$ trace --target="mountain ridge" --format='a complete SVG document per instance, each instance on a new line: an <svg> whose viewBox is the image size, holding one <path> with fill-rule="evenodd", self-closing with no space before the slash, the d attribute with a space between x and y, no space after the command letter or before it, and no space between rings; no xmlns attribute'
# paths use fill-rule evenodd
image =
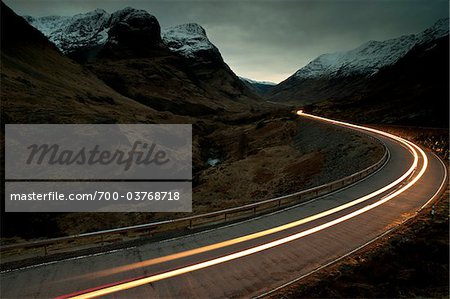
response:
<svg viewBox="0 0 450 299"><path fill-rule="evenodd" d="M6 123L133 123L137 122L150 123L173 117L167 113L161 113L137 102L116 92L85 68L65 56L39 31L1 2L1 54L2 82L1 95L3 108L2 117Z"/></svg>
<svg viewBox="0 0 450 299"><path fill-rule="evenodd" d="M272 82L266 81L261 81L253 80L248 78L242 77L239 76L239 79L252 90L257 94L263 96L270 91L273 87L277 85L277 84Z"/></svg>
<svg viewBox="0 0 450 299"><path fill-rule="evenodd" d="M150 107L157 110L169 111L180 115L211 115L228 111L245 111L256 105L260 100L259 96L238 79L234 73L224 61L218 49L209 40L203 27L194 23L179 25L161 30L158 20L151 14L145 11L128 7L110 14L100 9L71 17L44 17L38 18L24 17L33 25L40 29L68 56L85 65L102 80L118 92ZM60 30L56 27L61 26Z"/></svg>
<svg viewBox="0 0 450 299"><path fill-rule="evenodd" d="M319 56L304 67L295 72L292 76L299 79L307 79L324 77L347 76L358 75L371 76L378 72L381 68L395 64L396 62L414 47L438 38L448 35L448 17L437 21L432 26L417 34L404 35L399 37L382 41L371 40L352 50L323 54Z"/></svg>
<svg viewBox="0 0 450 299"><path fill-rule="evenodd" d="M150 18L156 18L144 10L135 9L131 7L127 7L110 14L102 9L98 8L90 12L77 14L73 16L47 16L41 17L23 16L31 25L40 31L64 53L69 56L80 49L89 47L92 48L104 46L108 43L109 35L111 30L114 26L127 23L127 16L131 14L141 14L141 19ZM223 61L219 51L215 45L208 39L205 28L196 23L187 23L173 26L159 30L158 34L161 38L161 42L167 46L170 50L188 59L203 58L207 57L207 60L214 60Z"/></svg>
<svg viewBox="0 0 450 299"><path fill-rule="evenodd" d="M167 46L173 51L187 58L195 58L202 56L202 52L211 57L220 56L220 52L214 44L210 42L207 36L206 31L203 27L196 23L186 23L188 24L175 25L162 30L162 39L165 45Z"/></svg>
<svg viewBox="0 0 450 299"><path fill-rule="evenodd" d="M360 61L356 59L354 65L342 63L343 69L339 63L330 64L335 68L317 67L317 59L311 62L308 68L301 69L284 81L270 89L264 96L268 101L294 105L316 113L331 117L351 120L357 122L375 122L439 126L448 126L448 45L449 41L448 28L448 19L440 19L431 27L415 35L408 35L395 39L388 40L384 45L394 52L388 51L379 55L379 59L374 61L368 60L365 68L353 71ZM369 41L361 46L345 53L358 52L368 46L376 46L384 42L374 42ZM373 57L369 50L366 56ZM382 64L377 64L381 58ZM332 63L337 60L330 59ZM309 72L312 76L305 75Z"/></svg>

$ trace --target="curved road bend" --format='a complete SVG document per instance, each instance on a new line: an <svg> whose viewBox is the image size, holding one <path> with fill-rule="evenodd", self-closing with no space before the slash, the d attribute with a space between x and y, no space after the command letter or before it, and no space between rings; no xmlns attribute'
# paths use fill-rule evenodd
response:
<svg viewBox="0 0 450 299"><path fill-rule="evenodd" d="M429 203L446 186L447 173L444 165L436 156L398 138L382 135L375 131L365 131L385 142L390 154L390 160L378 172L353 185L303 205L216 229L165 241L116 251L55 262L7 272L1 274L1 298L22 298L63 297L90 298L100 296L111 298L158 298L179 297L212 298L257 296L278 287L342 256L372 240L397 224L411 216L424 205ZM325 122L332 121L301 113L301 117L313 118ZM333 122L338 125L347 124ZM353 129L361 130L360 126Z"/></svg>

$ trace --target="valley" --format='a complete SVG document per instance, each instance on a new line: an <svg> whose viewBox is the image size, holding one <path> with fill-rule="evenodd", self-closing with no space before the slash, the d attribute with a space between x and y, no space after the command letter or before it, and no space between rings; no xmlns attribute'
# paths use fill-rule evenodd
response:
<svg viewBox="0 0 450 299"><path fill-rule="evenodd" d="M1 141L5 144L6 124L192 124L192 176L184 180L192 185L192 212L145 212L7 213L2 199L1 240L2 250L10 245L9 260L1 265L2 283L7 282L6 294L13 297L41 296L92 297L116 293L140 297L239 297L268 296L274 298L371 296L401 296L404 291L400 286L393 291L382 282L387 278L399 285L424 278L408 266L396 263L402 273L398 279L395 269L382 270L373 259L380 258L385 265L402 258L402 251L409 266L417 256L405 247L420 246L420 253L448 248L443 236L445 220L442 195L446 188L448 170L442 159L448 162L449 18L439 19L422 31L380 41L370 40L353 49L319 55L279 83L252 79L238 75L227 57L245 45L237 44L225 53L213 33L223 28L213 22L195 23L187 12L187 22L178 24L150 10L128 7L111 9L101 8L70 15L20 15L1 1ZM440 282L423 292L414 288L405 294L413 296L442 295L449 288ZM424 264L424 273L433 274L427 265L448 269L440 255ZM251 44L263 37L246 35L253 29L237 27L247 43ZM426 216L434 199L440 211L435 221ZM379 239L400 227L401 237ZM273 19L261 20L259 15L254 26L265 26ZM424 242L427 228L436 242ZM255 49L245 60L262 53L264 49ZM406 227L401 226L417 214L419 218ZM8 158L2 149L1 160L4 166ZM263 210L257 203L275 205ZM281 25L278 38L287 34ZM1 178L5 186L5 170L2 166ZM306 277L305 285L295 282ZM290 44L293 52L304 55ZM299 191L308 190L308 197Z"/></svg>

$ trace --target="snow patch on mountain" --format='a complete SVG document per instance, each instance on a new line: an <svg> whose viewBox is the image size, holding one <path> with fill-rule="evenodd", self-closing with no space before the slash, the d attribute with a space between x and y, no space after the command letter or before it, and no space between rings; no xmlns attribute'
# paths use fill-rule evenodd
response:
<svg viewBox="0 0 450 299"><path fill-rule="evenodd" d="M434 40L445 36L449 34L449 18L444 18L439 20L432 26L421 33L417 35L418 39L418 44L421 44L428 43Z"/></svg>
<svg viewBox="0 0 450 299"><path fill-rule="evenodd" d="M108 41L109 35L109 31L114 25L119 24L137 26L146 22L154 17L144 10L140 10L128 7L110 14L101 8L87 13L78 14L71 17L63 16L49 16L36 18L29 16L23 16L31 25L40 31L64 53L69 53L80 48L104 45ZM131 22L134 24L129 24Z"/></svg>
<svg viewBox="0 0 450 299"><path fill-rule="evenodd" d="M210 42L207 36L204 28L199 25L195 23L190 23L188 24L178 25L167 28L162 30L162 39L165 44L173 51L180 54L185 57L189 58L193 58L197 57L198 52L205 51L218 51L216 47Z"/></svg>
<svg viewBox="0 0 450 299"><path fill-rule="evenodd" d="M109 23L111 25L113 25L119 22L123 22L126 23L133 19L138 20L145 20L149 18L154 17L146 11L144 10L139 9L135 9L131 7L127 7L125 8L117 11L112 14Z"/></svg>
<svg viewBox="0 0 450 299"><path fill-rule="evenodd" d="M87 13L75 15L71 17L61 16L52 16L35 18L28 16L24 17L31 25L40 31L64 53L68 53L78 48L89 46L104 44L108 37L108 30L110 15L104 9L97 9Z"/></svg>
<svg viewBox="0 0 450 299"><path fill-rule="evenodd" d="M238 76L240 77L238 78L245 82L252 84L258 84L274 86L278 84L277 83L266 81L258 81L243 77Z"/></svg>
<svg viewBox="0 0 450 299"><path fill-rule="evenodd" d="M110 29L115 25L140 25L138 24L127 24L130 22L136 22L144 24L146 20L153 18L148 12L128 7L110 14L102 9L97 9L88 13L80 14L70 17L66 16L51 16L34 18L30 16L23 17L33 26L40 31L64 53L70 53L80 48L104 45L108 41ZM204 28L197 24L192 23L169 27L161 32L163 42L174 52L178 53L187 58L196 58L199 52L208 52L214 55L219 53L218 49L209 41Z"/></svg>
<svg viewBox="0 0 450 299"><path fill-rule="evenodd" d="M418 34L407 35L397 38L384 41L370 41L353 50L321 55L296 72L293 77L299 79L343 77L355 75L371 76L375 74L383 67L395 64L398 60L411 50L414 46L430 42L443 36L448 35L449 29L449 18L438 20L433 26Z"/></svg>

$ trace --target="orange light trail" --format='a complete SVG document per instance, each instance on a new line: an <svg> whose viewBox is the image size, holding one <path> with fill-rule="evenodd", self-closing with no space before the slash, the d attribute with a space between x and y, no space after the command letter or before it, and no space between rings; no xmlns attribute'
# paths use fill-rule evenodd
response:
<svg viewBox="0 0 450 299"><path fill-rule="evenodd" d="M272 234L298 226L338 212L368 200L392 188L403 181L405 179L412 173L417 166L418 160L418 156L411 145L406 144L409 149L414 155L414 160L412 166L403 175L393 182L378 190L362 197L347 203L311 216L283 225L266 230L240 237L217 243L165 256L131 264L125 265L88 274L70 278L70 280L85 278L108 276L127 271L156 264L174 260L233 245ZM355 125L351 125L359 129L369 129L377 133L385 135L398 141L403 142L403 139L393 135L376 130ZM337 122L303 113L302 114L309 117L317 118L321 120L336 123ZM351 124L342 123L341 124L349 125Z"/></svg>
<svg viewBox="0 0 450 299"><path fill-rule="evenodd" d="M405 174L390 184L374 192L353 201L337 207L300 220L267 230L211 245L167 256L125 266L119 267L116 273L165 261L195 254L223 247L242 242L291 228L299 225L337 212L365 201L388 190L401 182L411 174L417 168L419 157L418 150L423 159L423 164L420 171L414 178L401 188L373 203L362 208L333 220L296 234L254 247L231 254L167 272L114 285L70 297L80 299L87 298L93 298L133 288L164 279L187 273L219 264L246 256L293 241L322 230L362 214L375 208L404 192L412 186L422 177L428 166L428 159L425 153L416 145L397 136L374 129L327 119L307 114L302 113L302 115L320 120L368 131L383 135L396 140L409 148L414 157L414 161L412 165ZM116 268L99 272L114 271ZM61 298L70 298L64 296Z"/></svg>

